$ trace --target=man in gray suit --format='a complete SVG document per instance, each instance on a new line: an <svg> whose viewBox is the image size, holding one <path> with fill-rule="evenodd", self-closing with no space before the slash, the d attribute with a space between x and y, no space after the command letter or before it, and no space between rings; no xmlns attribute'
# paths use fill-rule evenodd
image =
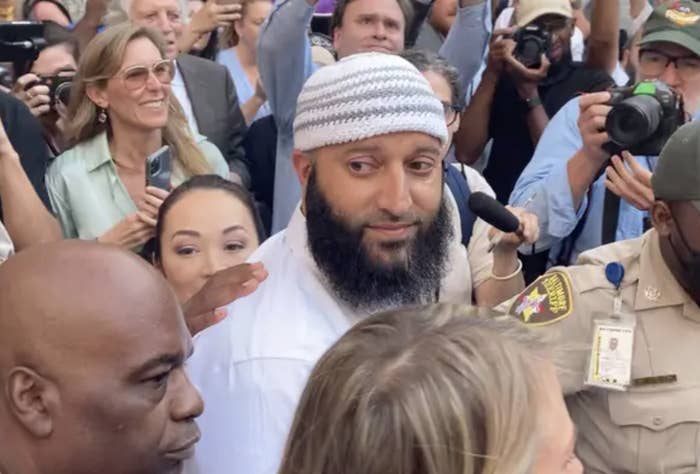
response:
<svg viewBox="0 0 700 474"><path fill-rule="evenodd" d="M229 164L231 171L240 178L243 185L250 187L250 177L242 144L247 129L244 118L240 110L235 87L226 68L214 62L186 54L179 55L177 42L183 32L181 3L177 0L120 0L121 6L129 20L141 26L151 27L160 31L166 40L168 57L176 61L176 74L172 84L172 89L187 117L193 133L198 133L205 136L218 147Z"/></svg>

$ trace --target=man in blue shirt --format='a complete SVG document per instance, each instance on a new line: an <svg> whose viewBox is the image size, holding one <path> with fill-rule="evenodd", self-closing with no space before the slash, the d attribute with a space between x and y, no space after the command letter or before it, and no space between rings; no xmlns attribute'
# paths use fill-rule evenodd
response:
<svg viewBox="0 0 700 474"><path fill-rule="evenodd" d="M573 263L581 252L606 243L603 239L604 204L606 191L604 171L611 157L601 146L610 139L604 129L606 117L610 109L608 91L582 95L570 101L553 117L542 136L532 159L520 177L510 198L511 205L526 206L539 217L541 228L540 239L535 246L521 249L524 253L548 252L548 265ZM681 0L671 5L662 5L656 9L645 25L645 32L640 43L638 80L657 79L669 85L683 96L687 117L695 116L700 106L700 4L687 0ZM646 213L631 203L622 200L618 212L614 240L636 238L644 232ZM627 160L635 160L642 169L653 170L657 157L636 156L623 153Z"/></svg>
<svg viewBox="0 0 700 474"><path fill-rule="evenodd" d="M260 74L278 129L272 232L285 228L301 196L301 189L292 166L291 158L293 149L292 127L298 95L304 83L316 68L312 61L307 29L318 0L279 0L262 29L259 41L258 61ZM333 18L333 42L339 59L356 53L369 51L397 53L404 49L404 35L411 8L407 0L343 0L338 3ZM460 70L464 86L469 83L480 67L489 36L486 22L488 5L487 0L459 0L460 7L455 23L439 53Z"/></svg>

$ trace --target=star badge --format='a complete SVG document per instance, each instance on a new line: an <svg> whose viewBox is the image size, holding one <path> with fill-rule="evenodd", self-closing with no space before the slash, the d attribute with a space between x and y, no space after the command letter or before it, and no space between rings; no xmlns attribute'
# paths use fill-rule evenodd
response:
<svg viewBox="0 0 700 474"><path fill-rule="evenodd" d="M535 288L530 294L521 296L520 303L516 310L516 314L522 314L524 323L528 323L533 314L539 314L542 310L542 304L547 298L546 294L540 296L539 288Z"/></svg>

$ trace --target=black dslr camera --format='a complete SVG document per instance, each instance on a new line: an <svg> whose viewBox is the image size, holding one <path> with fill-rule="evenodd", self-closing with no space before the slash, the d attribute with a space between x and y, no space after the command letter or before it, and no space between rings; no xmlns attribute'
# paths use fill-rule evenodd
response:
<svg viewBox="0 0 700 474"><path fill-rule="evenodd" d="M58 102L67 107L69 104L73 78L73 74L67 76L65 72L61 72L53 76L42 76L39 81L35 81L28 83L25 87L25 91L37 85L45 85L49 87L50 106L54 111Z"/></svg>
<svg viewBox="0 0 700 474"><path fill-rule="evenodd" d="M22 21L18 22L0 23L0 62L10 62L33 61L38 57L39 53L46 44L44 37L44 25L39 22L31 22Z"/></svg>
<svg viewBox="0 0 700 474"><path fill-rule="evenodd" d="M546 30L537 25L533 24L524 27L517 30L513 37L516 43L514 57L527 68L538 69L541 65L541 56L548 53L552 44L552 38L550 33Z"/></svg>
<svg viewBox="0 0 700 474"><path fill-rule="evenodd" d="M643 81L633 86L611 89L612 98L609 103L612 107L607 117L605 127L611 141L604 145L604 149L611 154L617 154L626 149L633 155L640 155L657 156L669 138L679 127L685 123L685 117L682 97L667 85L659 81Z"/></svg>

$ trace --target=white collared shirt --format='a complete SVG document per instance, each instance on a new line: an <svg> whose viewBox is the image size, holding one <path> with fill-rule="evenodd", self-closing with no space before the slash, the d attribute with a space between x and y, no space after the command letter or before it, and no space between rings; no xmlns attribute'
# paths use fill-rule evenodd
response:
<svg viewBox="0 0 700 474"><path fill-rule="evenodd" d="M172 92L175 96L180 104L187 118L193 137L200 133L199 132L198 125L193 110L192 105L184 81L183 77L176 62L175 63L175 74L171 83Z"/></svg>
<svg viewBox="0 0 700 474"><path fill-rule="evenodd" d="M186 474L272 474L276 472L298 400L314 365L324 352L352 326L367 315L357 313L338 300L328 287L308 248L305 219L298 207L287 228L269 239L252 255L249 262L262 261L270 275L252 295L238 300L228 306L228 317L222 322L200 333L195 339L195 353L188 363L190 377L201 393L205 403L205 412L198 420L202 435L194 460L187 463ZM440 301L469 304L472 291L472 265L480 266L474 275L477 285L489 278L493 259L488 252L487 224L478 219L469 247L469 260L457 232L450 246L450 269L441 284ZM473 191L484 190L483 185L469 180ZM454 212L455 207L450 194L448 207ZM458 220L452 224L459 230Z"/></svg>

